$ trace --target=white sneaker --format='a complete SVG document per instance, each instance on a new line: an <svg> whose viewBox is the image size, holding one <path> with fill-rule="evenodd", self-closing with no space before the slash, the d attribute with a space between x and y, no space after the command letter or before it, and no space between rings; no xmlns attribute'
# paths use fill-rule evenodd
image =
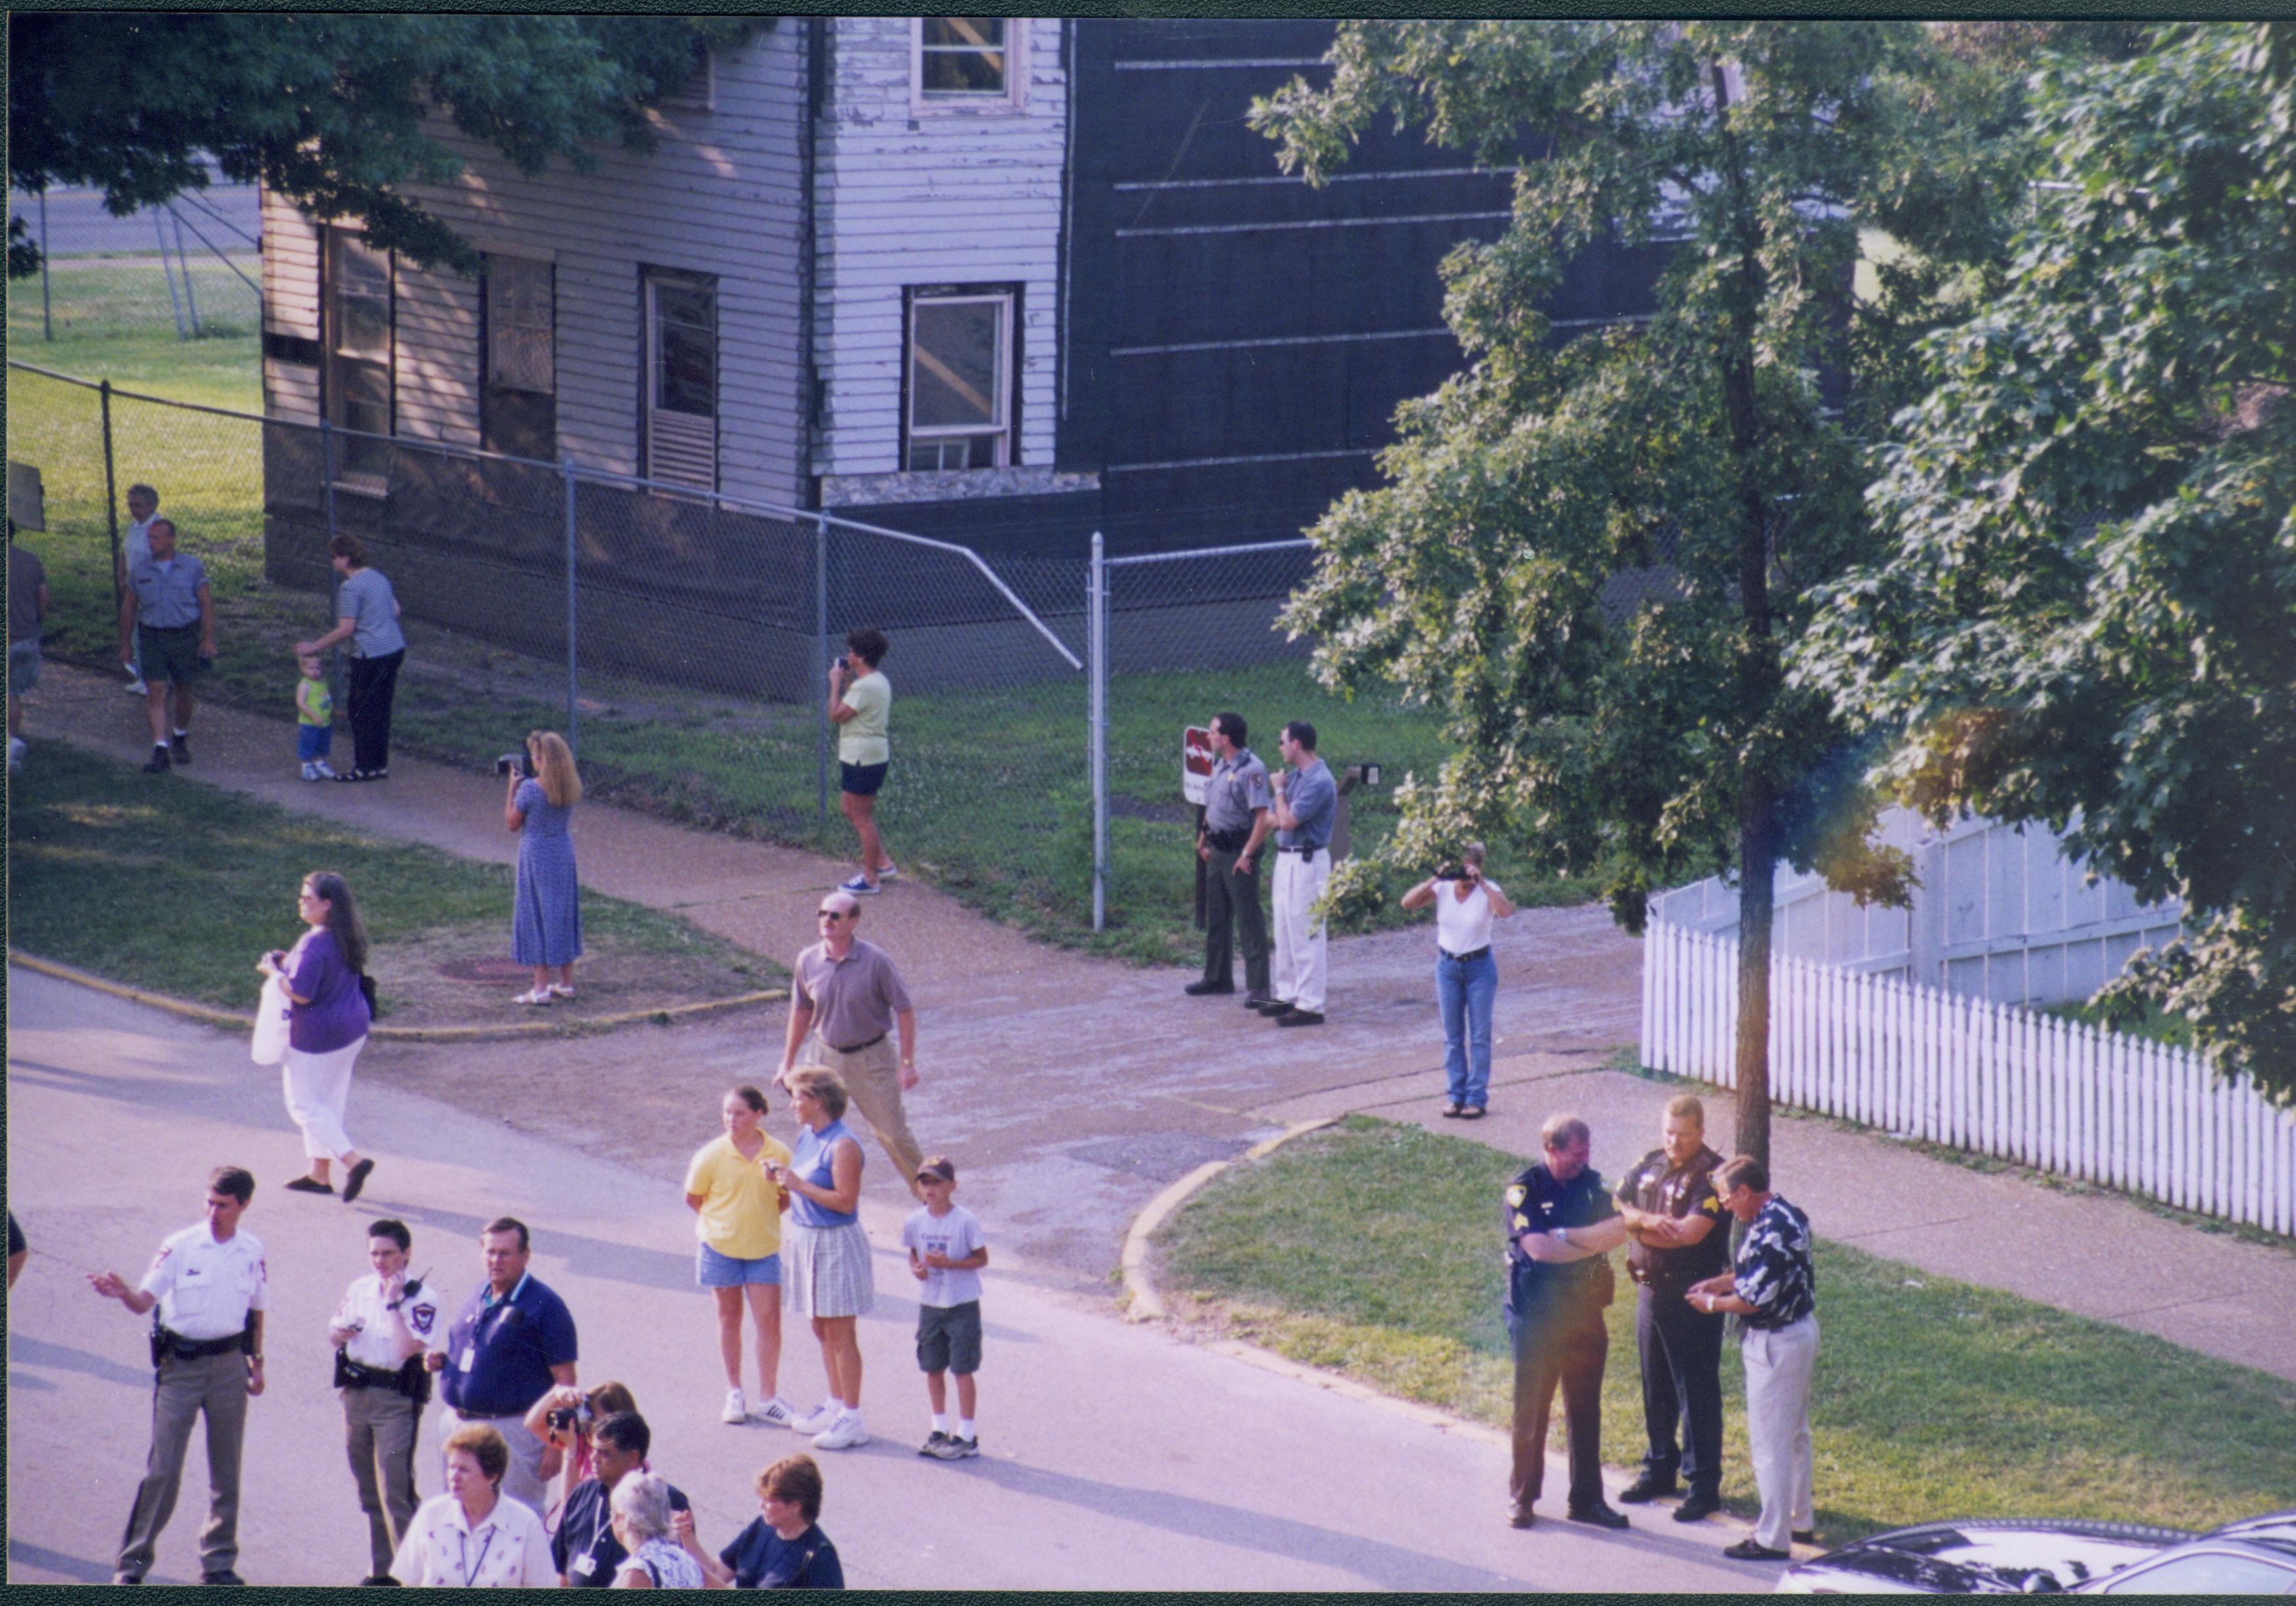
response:
<svg viewBox="0 0 2296 1606"><path fill-rule="evenodd" d="M816 1435L812 1441L816 1448L835 1450L858 1446L869 1442L869 1437L858 1412L846 1411L840 1413L826 1430Z"/></svg>
<svg viewBox="0 0 2296 1606"><path fill-rule="evenodd" d="M306 761L301 764L300 770L301 778L307 782L316 782L321 779L313 762Z"/></svg>
<svg viewBox="0 0 2296 1606"><path fill-rule="evenodd" d="M797 1412L777 1394L759 1405L754 1413L757 1420L769 1426L787 1429L795 1428L799 1422Z"/></svg>
<svg viewBox="0 0 2296 1606"><path fill-rule="evenodd" d="M834 1423L843 1409L841 1402L834 1399L825 1401L813 1411L793 1421L791 1425L794 1430L803 1434L811 1435L825 1431Z"/></svg>
<svg viewBox="0 0 2296 1606"><path fill-rule="evenodd" d="M339 778L325 759L313 760L310 767L315 773L315 779L332 780Z"/></svg>
<svg viewBox="0 0 2296 1606"><path fill-rule="evenodd" d="M748 1414L745 1398L742 1389L736 1387L727 1392L721 1413L721 1422L730 1424L739 1424L746 1422Z"/></svg>

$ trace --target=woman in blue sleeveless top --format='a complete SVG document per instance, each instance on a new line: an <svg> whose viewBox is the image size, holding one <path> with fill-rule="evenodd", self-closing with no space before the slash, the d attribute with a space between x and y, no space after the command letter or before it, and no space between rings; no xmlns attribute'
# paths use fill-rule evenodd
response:
<svg viewBox="0 0 2296 1606"><path fill-rule="evenodd" d="M791 1199L783 1251L784 1295L791 1312L809 1317L822 1352L830 1397L794 1426L822 1449L842 1449L868 1442L860 1411L862 1362L857 1339L857 1317L873 1308L873 1273L869 1241L857 1217L863 1168L862 1149L841 1120L849 1102L846 1086L834 1071L808 1066L791 1072L786 1079L793 1113L802 1127L791 1162L783 1168L763 1159L767 1176L787 1191Z"/></svg>

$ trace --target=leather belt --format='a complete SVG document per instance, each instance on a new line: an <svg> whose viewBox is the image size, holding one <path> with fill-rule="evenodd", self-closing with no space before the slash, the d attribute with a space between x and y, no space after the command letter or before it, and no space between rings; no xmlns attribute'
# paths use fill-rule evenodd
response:
<svg viewBox="0 0 2296 1606"><path fill-rule="evenodd" d="M242 1334L234 1333L211 1340L201 1340L190 1339L171 1330L164 1330L168 1354L176 1358L188 1359L203 1358L242 1349Z"/></svg>
<svg viewBox="0 0 2296 1606"><path fill-rule="evenodd" d="M845 1054L857 1053L867 1049L884 1040L889 1034L882 1031L875 1036L858 1044L842 1047L828 1044L835 1052Z"/></svg>
<svg viewBox="0 0 2296 1606"><path fill-rule="evenodd" d="M1304 857L1311 857L1316 854L1325 850L1320 847L1313 848L1279 845L1275 850L1279 853L1287 853L1295 854Z"/></svg>
<svg viewBox="0 0 2296 1606"><path fill-rule="evenodd" d="M1455 954L1439 946L1439 954L1446 959L1462 963L1472 961L1490 953L1490 946L1487 944L1473 950Z"/></svg>

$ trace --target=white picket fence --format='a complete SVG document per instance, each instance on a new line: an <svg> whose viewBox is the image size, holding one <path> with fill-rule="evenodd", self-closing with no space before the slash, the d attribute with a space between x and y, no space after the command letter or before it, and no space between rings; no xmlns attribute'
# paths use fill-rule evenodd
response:
<svg viewBox="0 0 2296 1606"><path fill-rule="evenodd" d="M1772 963L1768 1060L1775 1102L2146 1195L2185 1210L2296 1233L2296 1120L2245 1087L2220 1084L2199 1054L1889 978L1776 957ZM1644 939L1641 1058L1652 1068L1727 1086L1734 1085L1738 954L1736 942L1652 922Z"/></svg>

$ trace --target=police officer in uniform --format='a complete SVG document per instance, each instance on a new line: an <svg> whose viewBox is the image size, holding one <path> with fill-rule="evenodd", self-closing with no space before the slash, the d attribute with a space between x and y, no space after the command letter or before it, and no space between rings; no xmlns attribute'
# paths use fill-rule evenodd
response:
<svg viewBox="0 0 2296 1606"><path fill-rule="evenodd" d="M1633 1237L1627 1264L1637 1288L1636 1332L1648 1445L1639 1477L1619 1495L1622 1502L1639 1504L1677 1492L1677 1472L1689 1493L1672 1515L1677 1522L1694 1522L1719 1510L1723 1412L1719 1372L1725 1318L1692 1308L1685 1297L1691 1285L1728 1269L1729 1253L1723 1204L1714 1187L1714 1173L1724 1159L1704 1143L1703 1105L1693 1095L1672 1099L1664 1110L1661 1146L1647 1154L1623 1177L1616 1197Z"/></svg>
<svg viewBox="0 0 2296 1606"><path fill-rule="evenodd" d="M414 1463L421 1413L431 1390L425 1354L444 1348L446 1333L437 1291L406 1273L412 1236L403 1222L381 1218L368 1227L368 1255L373 1272L353 1281L330 1325L330 1340L336 1346L334 1377L344 1411L347 1452L370 1528L371 1572L365 1584L386 1583L396 1553L418 1508Z"/></svg>
<svg viewBox="0 0 2296 1606"><path fill-rule="evenodd" d="M210 1514L199 1536L204 1584L238 1586L236 1523L246 1401L264 1389L262 1329L267 1293L264 1250L258 1239L238 1227L256 1185L249 1170L225 1165L210 1174L205 1222L168 1235L139 1285L131 1286L112 1271L88 1274L92 1288L140 1315L156 1310L151 1342L156 1372L152 1443L145 1473L135 1494L112 1582L139 1585L152 1564L159 1537L173 1512L193 1424L204 1413L210 1492Z"/></svg>
<svg viewBox="0 0 2296 1606"><path fill-rule="evenodd" d="M1509 1282L1505 1312L1514 1359L1509 1521L1516 1528L1529 1528L1543 1485L1547 1426L1555 1389L1561 1386L1566 1418L1570 1482L1565 1514L1570 1520L1608 1528L1627 1528L1628 1519L1604 1503L1601 1480L1600 1396L1608 1341L1602 1311L1613 1300L1614 1277L1604 1253L1627 1241L1627 1230L1598 1175L1588 1164L1592 1136L1584 1120L1557 1113L1542 1128L1543 1161L1521 1172L1505 1192L1505 1226Z"/></svg>

